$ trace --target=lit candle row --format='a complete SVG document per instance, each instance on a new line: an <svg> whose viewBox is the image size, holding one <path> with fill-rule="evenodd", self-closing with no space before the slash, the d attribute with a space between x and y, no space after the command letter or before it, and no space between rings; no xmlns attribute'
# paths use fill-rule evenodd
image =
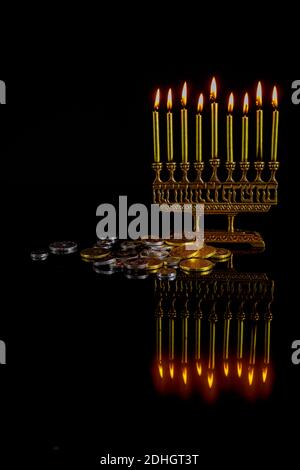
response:
<svg viewBox="0 0 300 470"><path fill-rule="evenodd" d="M217 91L216 80L213 78L210 91L211 109L211 159L218 158L218 114ZM263 159L263 121L262 98L262 87L260 81L257 86L256 103L256 159L260 161ZM187 85L185 81L183 88L181 100L182 107L181 112L181 147L182 163L188 163L188 112L186 108L187 104ZM272 98L273 113L272 122L271 161L277 161L278 136L279 114L278 107L277 90L274 86ZM249 110L249 98L247 92L244 98L242 122L242 137L241 162L248 162L249 132L248 112ZM160 90L158 89L156 95L153 113L153 130L154 152L154 162L160 163L159 109L160 97ZM226 127L227 133L227 161L231 163L234 161L233 150L233 116L234 98L232 92L229 97ZM173 125L172 102L172 92L169 88L167 103L167 156L168 162L173 162L174 155L173 148ZM199 97L196 116L196 162L202 162L202 126L203 94L201 93Z"/></svg>

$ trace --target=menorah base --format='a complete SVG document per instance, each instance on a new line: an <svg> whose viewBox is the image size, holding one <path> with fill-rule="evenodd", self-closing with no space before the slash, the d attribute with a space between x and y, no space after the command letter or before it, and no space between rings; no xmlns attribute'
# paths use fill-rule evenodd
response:
<svg viewBox="0 0 300 470"><path fill-rule="evenodd" d="M253 247L258 248L265 248L265 243L261 235L257 232L238 230L232 232L219 230L205 230L205 242L208 244L247 244Z"/></svg>

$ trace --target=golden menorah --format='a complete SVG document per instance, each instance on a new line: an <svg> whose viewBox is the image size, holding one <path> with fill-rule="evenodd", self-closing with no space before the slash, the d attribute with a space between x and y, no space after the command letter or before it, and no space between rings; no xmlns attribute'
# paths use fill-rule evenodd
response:
<svg viewBox="0 0 300 470"><path fill-rule="evenodd" d="M216 378L222 374L226 379L235 376L241 379L245 368L249 387L258 382L266 384L270 361L271 323L273 316L271 310L274 297L274 281L270 280L265 273L240 273L232 269L224 271L214 271L202 279L196 276L179 275L175 282L163 281L155 281L156 301L155 315L156 319L156 360L158 373L161 380L173 381L176 376L185 385L194 378L206 375L208 387L212 389ZM231 369L234 362L236 371Z"/></svg>
<svg viewBox="0 0 300 470"><path fill-rule="evenodd" d="M218 110L216 82L213 78L210 91L211 109L211 155L207 162L203 161L203 142L202 127L203 95L200 93L195 120L195 162L188 162L188 146L189 140L187 102L187 87L185 82L182 90L181 129L181 155L182 161L178 163L174 162L173 133L172 93L169 89L167 104L167 134L166 138L167 146L167 160L165 164L160 159L161 150L160 133L160 91L157 90L153 114L154 161L152 165L155 172L155 178L153 184L153 202L157 204L164 204L172 206L172 210L180 209L184 205L189 205L192 211L196 204L204 204L204 214L219 214L226 215L228 219L228 225L227 230L205 230L205 241L211 243L246 243L256 247L264 247L263 237L258 232L240 230L236 230L234 224L236 215L242 213L261 213L268 212L272 206L277 204L278 183L276 179L276 173L279 168L277 157L279 113L278 109L277 88L273 88L272 103L273 108L272 119L272 130L270 152L270 158L267 163L263 160L264 136L262 97L262 87L260 81L257 88L256 105L256 157L251 163L248 158L249 146L249 96L245 93L242 120L241 153L238 164L234 161L233 146L233 93L229 96L228 113L226 119L226 130L227 158L223 165L218 152Z"/></svg>

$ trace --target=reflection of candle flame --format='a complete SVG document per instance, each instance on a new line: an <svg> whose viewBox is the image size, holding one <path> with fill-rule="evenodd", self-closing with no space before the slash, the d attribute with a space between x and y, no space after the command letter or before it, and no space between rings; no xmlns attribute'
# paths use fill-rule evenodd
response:
<svg viewBox="0 0 300 470"><path fill-rule="evenodd" d="M243 112L243 114L247 115L249 108L249 100L248 93L246 93L244 97Z"/></svg>
<svg viewBox="0 0 300 470"><path fill-rule="evenodd" d="M200 361L196 361L196 367L198 375L201 376L202 374L202 365Z"/></svg>
<svg viewBox="0 0 300 470"><path fill-rule="evenodd" d="M168 92L167 103L167 108L169 112L172 108L172 91L170 88Z"/></svg>
<svg viewBox="0 0 300 470"><path fill-rule="evenodd" d="M262 370L262 377L263 383L267 383L266 382L268 371L268 367L269 366L265 365Z"/></svg>
<svg viewBox="0 0 300 470"><path fill-rule="evenodd" d="M254 374L254 367L252 366L250 366L248 372L248 378L249 386L251 386L253 382Z"/></svg>
<svg viewBox="0 0 300 470"><path fill-rule="evenodd" d="M200 114L202 112L203 108L203 94L201 93L198 100L197 110Z"/></svg>
<svg viewBox="0 0 300 470"><path fill-rule="evenodd" d="M278 101L277 90L276 86L274 86L272 96L272 106L276 109L278 106Z"/></svg>
<svg viewBox="0 0 300 470"><path fill-rule="evenodd" d="M210 94L210 98L212 101L216 100L217 94L217 90L215 77L213 77L211 84Z"/></svg>
<svg viewBox="0 0 300 470"><path fill-rule="evenodd" d="M223 364L224 368L224 373L227 378L229 374L229 365L228 361L224 361L224 366Z"/></svg>
<svg viewBox="0 0 300 470"><path fill-rule="evenodd" d="M207 375L208 381L208 385L210 389L212 388L214 379L214 374L213 370L209 370L208 373L208 377Z"/></svg>
<svg viewBox="0 0 300 470"><path fill-rule="evenodd" d="M159 374L162 380L163 376L163 367L162 362L159 362L158 365Z"/></svg>
<svg viewBox="0 0 300 470"><path fill-rule="evenodd" d="M258 83L257 89L256 100L256 104L258 108L259 106L259 109L262 105L262 88L260 80Z"/></svg>
<svg viewBox="0 0 300 470"><path fill-rule="evenodd" d="M185 107L187 103L187 83L185 82L183 86L182 93L182 97L181 102L183 107Z"/></svg>
<svg viewBox="0 0 300 470"><path fill-rule="evenodd" d="M173 379L174 377L174 363L172 362L169 363L169 368L170 378Z"/></svg>
<svg viewBox="0 0 300 470"><path fill-rule="evenodd" d="M157 111L159 109L160 97L160 89L157 89L155 101L154 106L154 107Z"/></svg>
<svg viewBox="0 0 300 470"><path fill-rule="evenodd" d="M234 100L233 93L231 93L229 97L228 106L228 113L232 113L234 104Z"/></svg>
<svg viewBox="0 0 300 470"><path fill-rule="evenodd" d="M237 373L239 378L241 378L242 374L242 361L237 361Z"/></svg>
<svg viewBox="0 0 300 470"><path fill-rule="evenodd" d="M187 367L185 364L182 369L182 375L183 381L186 386L187 383Z"/></svg>

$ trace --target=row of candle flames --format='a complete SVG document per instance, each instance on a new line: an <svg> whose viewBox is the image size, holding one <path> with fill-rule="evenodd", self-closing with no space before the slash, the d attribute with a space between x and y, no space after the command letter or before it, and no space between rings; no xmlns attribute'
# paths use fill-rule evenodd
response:
<svg viewBox="0 0 300 470"><path fill-rule="evenodd" d="M211 159L218 159L218 116L217 87L215 78L213 78L211 84L210 92L211 110ZM256 159L260 162L263 158L263 121L262 98L262 86L260 81L257 86L256 101ZM188 163L188 113L186 108L187 102L187 85L185 81L183 87L181 101L182 106L181 113L181 147L182 163ZM273 115L272 120L271 155L271 161L276 162L277 158L279 117L277 89L274 85L272 96ZM159 122L160 90L157 89L153 113L153 127L154 163L160 163L160 145ZM249 145L248 130L249 125L248 121L249 101L248 92L244 97L242 124L242 135L241 162L248 162L248 149ZM168 163L172 163L174 158L173 139L172 90L169 88L167 103L167 159ZM233 116L234 100L233 93L231 93L228 102L228 111L226 124L227 138L227 161L233 163ZM196 117L196 162L202 162L202 113L204 104L203 93L199 95Z"/></svg>
<svg viewBox="0 0 300 470"><path fill-rule="evenodd" d="M210 390L213 387L215 374L215 354L216 326L215 322L210 322L209 355L207 371L207 381ZM261 377L264 384L266 383L270 361L271 320L270 317L264 321L264 351L263 366L261 370ZM187 385L188 379L188 317L182 318L182 351L181 372L184 385ZM250 350L248 366L248 385L252 387L256 365L257 322L253 322L251 327ZM162 346L162 336L163 328L162 323L163 319L160 315L156 320L156 332L157 362L158 372L161 379L165 377L165 367L166 363L163 357ZM175 375L175 342L174 340L175 318L169 318L169 357L167 363L170 379L173 380ZM238 379L242 377L243 365L244 320L238 319L237 342L237 358L236 367ZM203 375L203 364L201 356L201 319L196 317L195 322L196 343L195 344L195 369L199 377ZM223 357L223 368L225 377L229 377L229 345L230 319L225 319L224 324Z"/></svg>

